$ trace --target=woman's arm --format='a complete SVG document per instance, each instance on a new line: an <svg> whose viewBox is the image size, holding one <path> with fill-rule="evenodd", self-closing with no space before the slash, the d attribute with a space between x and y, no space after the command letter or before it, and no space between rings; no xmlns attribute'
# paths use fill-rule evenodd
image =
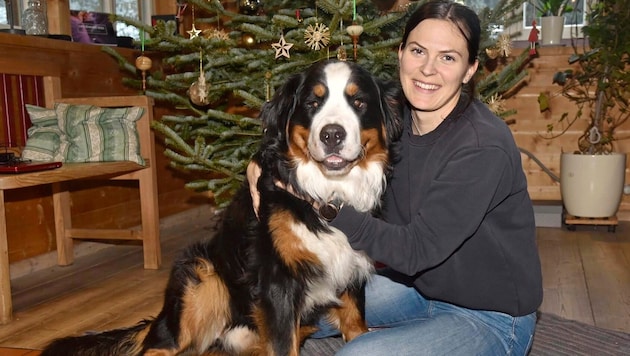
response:
<svg viewBox="0 0 630 356"><path fill-rule="evenodd" d="M364 251L372 258L406 274L410 275L437 266L454 253L466 241L478 231L488 213L498 205L510 194L513 181L511 165L505 151L495 147L489 148L464 149L453 156L440 172L436 172L428 187L412 187L408 210L412 209L410 222L404 225L391 224L367 214L360 213L349 207L344 207L330 224L344 232L353 248ZM414 192L420 196L413 196Z"/></svg>

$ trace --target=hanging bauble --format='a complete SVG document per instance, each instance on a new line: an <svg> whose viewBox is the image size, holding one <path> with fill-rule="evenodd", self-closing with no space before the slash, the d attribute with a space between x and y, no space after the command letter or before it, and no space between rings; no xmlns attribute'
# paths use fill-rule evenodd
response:
<svg viewBox="0 0 630 356"><path fill-rule="evenodd" d="M314 25L309 25L305 31L304 36L305 42L311 49L316 51L326 47L330 41L331 36L330 31L328 27L321 23L317 23Z"/></svg>
<svg viewBox="0 0 630 356"><path fill-rule="evenodd" d="M485 49L485 51L487 55L490 59L496 59L499 55L499 49L493 47L489 47Z"/></svg>
<svg viewBox="0 0 630 356"><path fill-rule="evenodd" d="M337 59L341 61L346 61L347 59L347 52L344 46L342 45L338 47L337 52Z"/></svg>
<svg viewBox="0 0 630 356"><path fill-rule="evenodd" d="M262 9L263 3L261 0L240 0L238 4L239 6L239 12L246 15L254 15L258 14L261 9Z"/></svg>
<svg viewBox="0 0 630 356"><path fill-rule="evenodd" d="M252 47L256 42L256 41L253 35L248 33L244 33L241 37L241 43L243 47Z"/></svg>
<svg viewBox="0 0 630 356"><path fill-rule="evenodd" d="M152 59L146 56L142 55L138 57L137 56L135 63L136 68L137 68L142 71L144 71L149 70L152 66Z"/></svg>
<svg viewBox="0 0 630 356"><path fill-rule="evenodd" d="M192 103L199 106L208 105L209 103L208 92L209 88L207 82L206 84L205 72L203 68L203 50L200 50L199 57L199 76L197 81L191 84L188 93L190 99Z"/></svg>
<svg viewBox="0 0 630 356"><path fill-rule="evenodd" d="M267 71L265 74L265 79L266 95L265 97L266 101L270 101L271 99L271 83L272 73L271 71Z"/></svg>
<svg viewBox="0 0 630 356"><path fill-rule="evenodd" d="M150 69L152 66L152 61L149 57L142 55L138 57L137 57L135 61L135 65L140 71L141 69L142 77L142 84L143 90L146 90L146 71Z"/></svg>
<svg viewBox="0 0 630 356"><path fill-rule="evenodd" d="M200 106L204 106L209 104L208 89L209 89L206 82L204 74L203 75L203 71L198 80L191 84L188 93L190 99L193 104Z"/></svg>
<svg viewBox="0 0 630 356"><path fill-rule="evenodd" d="M364 29L363 26L353 23L353 24L347 27L346 29L347 33L351 36L353 43L353 52L354 58L356 61L357 57L357 52L358 40L359 36L363 33Z"/></svg>

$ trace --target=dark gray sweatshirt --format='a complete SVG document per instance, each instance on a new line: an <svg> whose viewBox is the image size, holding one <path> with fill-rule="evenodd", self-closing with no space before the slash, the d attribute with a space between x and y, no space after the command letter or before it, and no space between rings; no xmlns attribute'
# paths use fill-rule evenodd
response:
<svg viewBox="0 0 630 356"><path fill-rule="evenodd" d="M401 141L401 156L394 169L384 200L382 219L344 207L332 224L347 234L353 248L364 251L372 258L387 265L397 271L413 277L415 286L425 297L469 308L503 312L517 317L535 312L542 302L542 283L540 262L536 244L536 234L533 209L528 193L519 150L507 125L482 103L474 99L469 105L463 94L457 107L434 131L422 136L412 135L410 111L406 110L406 128Z"/></svg>

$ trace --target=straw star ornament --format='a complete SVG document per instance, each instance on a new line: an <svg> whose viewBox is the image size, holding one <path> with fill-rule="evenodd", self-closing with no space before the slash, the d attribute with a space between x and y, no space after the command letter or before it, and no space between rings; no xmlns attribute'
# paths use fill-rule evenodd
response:
<svg viewBox="0 0 630 356"><path fill-rule="evenodd" d="M290 55L289 50L293 47L293 43L287 43L285 39L283 33L280 38L279 42L275 43L272 44L272 46L275 50L276 51L275 55L275 59L282 57L290 58Z"/></svg>

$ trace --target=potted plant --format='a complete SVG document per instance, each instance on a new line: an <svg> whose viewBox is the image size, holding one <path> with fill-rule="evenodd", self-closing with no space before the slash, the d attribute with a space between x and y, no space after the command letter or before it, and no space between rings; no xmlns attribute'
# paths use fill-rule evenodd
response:
<svg viewBox="0 0 630 356"><path fill-rule="evenodd" d="M565 21L564 14L573 11L572 0L532 0L528 2L535 8L537 16L541 17L541 45L556 45L560 44Z"/></svg>
<svg viewBox="0 0 630 356"><path fill-rule="evenodd" d="M587 14L588 23L583 27L582 31L589 44L578 47L574 38L572 42L574 53L568 60L575 68L554 74L553 82L561 85L560 94L574 103L577 108L576 114L571 117L566 113L561 116L560 121L564 128L558 133L553 134L554 125L548 125L548 131L555 137L564 133L575 123L586 118L587 126L577 142L578 150L573 153L563 153L560 166L561 171L560 186L564 205L568 214L579 217L598 218L615 216L622 197L625 175L626 153L615 153L613 149L616 141L625 137L615 137L615 131L630 119L630 0L608 0L595 2L591 5ZM539 100L543 112L548 98L541 96Z"/></svg>

